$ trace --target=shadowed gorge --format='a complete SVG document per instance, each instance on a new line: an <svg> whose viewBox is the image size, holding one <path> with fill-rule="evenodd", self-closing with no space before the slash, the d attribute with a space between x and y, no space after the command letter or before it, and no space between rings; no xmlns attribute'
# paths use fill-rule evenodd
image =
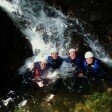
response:
<svg viewBox="0 0 112 112"><path fill-rule="evenodd" d="M16 26L14 24L12 21L2 9L0 7L0 52L1 50L0 57L0 62L1 66L0 71L0 88L5 89L5 86L8 85L10 86L9 83L13 77L14 77L17 72L17 71L19 68L20 67L24 64L25 59L26 59L31 56L32 56L32 48L30 43L29 42ZM17 84L16 82L15 84Z"/></svg>

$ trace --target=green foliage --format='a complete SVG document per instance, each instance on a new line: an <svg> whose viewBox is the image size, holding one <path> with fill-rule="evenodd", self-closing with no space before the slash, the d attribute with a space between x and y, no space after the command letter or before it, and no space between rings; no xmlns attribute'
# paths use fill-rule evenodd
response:
<svg viewBox="0 0 112 112"><path fill-rule="evenodd" d="M37 103L40 101L38 101L34 103L33 100L30 101L28 105L20 108L18 107L15 108L14 112L111 112L112 110L112 105L111 107L112 101L112 97L111 93L103 92L105 93L95 93L91 95L84 95L81 97L79 97L83 100L77 101L73 101L71 100L75 100L72 96L72 95L65 98L63 96L59 96L55 97L53 101L49 103L47 102L44 101L46 100L39 102L41 103ZM37 100L36 98L35 101ZM78 97L77 95L76 97Z"/></svg>
<svg viewBox="0 0 112 112"><path fill-rule="evenodd" d="M88 97L85 101L85 103L80 103L76 104L75 109L74 107L74 112L111 112L112 110L112 105L111 107L112 101L112 95L108 93L104 92L106 93L96 93L92 95L88 96Z"/></svg>

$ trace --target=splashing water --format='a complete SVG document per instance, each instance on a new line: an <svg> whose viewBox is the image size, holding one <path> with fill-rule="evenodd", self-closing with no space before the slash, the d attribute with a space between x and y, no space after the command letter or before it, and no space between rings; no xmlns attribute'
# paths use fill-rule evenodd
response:
<svg viewBox="0 0 112 112"><path fill-rule="evenodd" d="M82 37L84 37L85 42L91 47L96 57L105 61L105 63L106 63L112 67L112 61L109 56L105 51L98 41L93 38L92 38L91 34L88 34L85 30L80 22L76 18L72 19L67 17L61 12L52 7L48 6L46 3L41 0L0 0L0 5L9 15L17 26L30 42L32 46L32 51L33 49L34 56L28 59L26 59L25 64L20 70L21 73L24 73L27 68L33 69L32 68L33 62L38 61L41 56L48 56L51 48L55 47L59 50L59 54L62 56L64 56L66 55L66 51L70 48L71 40L71 36L72 32L75 32L82 35ZM67 72L72 72L76 69L74 68L72 68L70 64L65 63L64 62L61 68L61 77L65 78L70 76L71 74ZM15 101L10 97L4 100L3 99L3 103L6 107L8 104L9 103ZM28 102L26 99L22 99L18 106L19 107L25 106ZM50 78L53 79L57 77L58 71L55 71ZM35 100L32 100L32 102L41 104L40 103L40 99L38 101L37 96L37 94ZM42 94L39 94L39 97L41 97ZM37 111L39 107L40 106L37 106ZM43 107L46 109L44 105ZM46 107L49 108L49 106ZM70 20L71 22L68 21ZM65 34L66 31L66 36ZM54 107L53 110L54 112ZM69 28L70 26L70 30Z"/></svg>
<svg viewBox="0 0 112 112"><path fill-rule="evenodd" d="M0 1L1 8L2 6L4 10L6 10L11 17L15 23L20 29L27 37L31 43L32 44L33 52L35 56L33 57L34 61L38 61L41 56L49 55L50 52L49 52L51 48L56 47L58 50L59 48L59 53L62 54L61 50L62 51L64 51L69 47L70 41L70 40L69 36L64 36L65 29L67 28L67 23L66 25L67 20L66 16L65 16L59 11L54 8L51 7L46 5L43 1L37 0L38 1L33 1L27 0L27 2L24 0L14 0L10 2L8 2L4 0ZM38 53L35 51L39 51L38 54L38 58L36 54L36 53Z"/></svg>
<svg viewBox="0 0 112 112"><path fill-rule="evenodd" d="M65 55L67 50L68 50L71 43L71 39L70 34L71 36L72 32L80 33L84 38L85 42L91 47L97 58L104 60L108 65L112 66L112 61L109 56L105 51L101 45L99 44L98 40L93 39L91 35L85 32L85 31L81 23L76 18L74 19L69 18L64 15L61 11L57 10L53 7L49 6L44 2L41 0L10 0L12 1L1 0L0 2L0 6L6 11L20 29L26 37L31 43L34 55L32 58L26 60L26 64L25 65L22 69L21 71L23 72L24 70L25 69L29 67L31 68L31 63L32 63L39 60L40 57L44 56L48 56L50 53L50 49L55 47L59 50L59 54L62 56ZM73 27L69 29L68 28L68 27ZM71 21L72 19L72 22L69 22L69 20ZM65 36L65 34L66 30L67 32Z"/></svg>

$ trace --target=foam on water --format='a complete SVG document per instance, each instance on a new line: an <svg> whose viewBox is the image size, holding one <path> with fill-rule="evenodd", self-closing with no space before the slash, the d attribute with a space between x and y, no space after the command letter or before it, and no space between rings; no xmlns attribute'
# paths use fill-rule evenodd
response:
<svg viewBox="0 0 112 112"><path fill-rule="evenodd" d="M32 63L39 60L41 56L42 57L47 56L50 54L50 49L55 47L58 49L61 56L66 55L68 49L69 49L71 42L71 36L72 32L80 33L84 38L85 42L91 47L96 57L105 61L105 62L108 65L112 66L112 61L108 54L106 52L96 39L92 38L92 35L87 33L83 27L83 26L79 21L79 20L75 18L73 19L72 17L72 19L64 15L60 10L56 10L55 8L50 6L41 0L10 0L12 1L1 0L0 2L0 6L6 11L15 23L20 29L21 31L26 37L30 42L32 46L32 48L34 55L32 58L27 59L25 64L21 71L24 72L27 68L32 67L31 63ZM67 32L65 36L65 34L66 30ZM69 20L71 21L73 22L69 22ZM72 28L68 28L72 26Z"/></svg>

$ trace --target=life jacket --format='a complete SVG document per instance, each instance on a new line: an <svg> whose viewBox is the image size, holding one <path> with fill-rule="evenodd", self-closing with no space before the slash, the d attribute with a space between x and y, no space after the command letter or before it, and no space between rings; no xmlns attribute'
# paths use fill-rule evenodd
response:
<svg viewBox="0 0 112 112"><path fill-rule="evenodd" d="M84 61L82 69L86 74L87 72L93 74L100 74L101 72L101 61L99 59L95 58L93 63L94 64L90 65L90 69L89 66L86 61L87 60Z"/></svg>
<svg viewBox="0 0 112 112"><path fill-rule="evenodd" d="M48 61L47 59L48 63L48 66L51 68L56 69L60 67L62 64L63 60L59 55L57 59L53 59L51 56L48 56Z"/></svg>
<svg viewBox="0 0 112 112"><path fill-rule="evenodd" d="M82 60L81 59L77 57L76 59L71 59L70 56L66 58L65 57L65 61L68 63L72 64L72 66L76 66L80 68L81 68Z"/></svg>
<svg viewBox="0 0 112 112"><path fill-rule="evenodd" d="M71 66L72 64L73 69L75 66L75 72L74 70L73 74L76 78L78 75L78 74L82 73L82 68L81 70L82 66L81 68L82 64L81 66L82 62L82 60L78 57L74 58L76 59L71 59L70 56L66 58L65 57L64 61L70 64Z"/></svg>

